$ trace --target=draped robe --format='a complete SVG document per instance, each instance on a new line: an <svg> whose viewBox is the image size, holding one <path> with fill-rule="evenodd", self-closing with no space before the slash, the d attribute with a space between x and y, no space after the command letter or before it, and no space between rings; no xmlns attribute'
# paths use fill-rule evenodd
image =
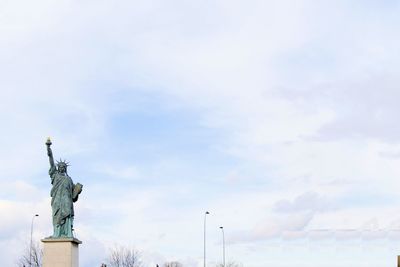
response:
<svg viewBox="0 0 400 267"><path fill-rule="evenodd" d="M51 180L52 187L51 192L51 201L53 222L53 226L54 232L52 237L73 237L72 231L74 214L73 203L73 195L74 185L72 180L67 173L63 173L59 172L55 166L50 168L49 173Z"/></svg>

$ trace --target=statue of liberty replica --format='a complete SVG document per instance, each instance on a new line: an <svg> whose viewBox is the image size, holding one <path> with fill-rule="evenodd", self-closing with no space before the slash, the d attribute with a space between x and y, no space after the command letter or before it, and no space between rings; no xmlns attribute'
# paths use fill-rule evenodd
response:
<svg viewBox="0 0 400 267"><path fill-rule="evenodd" d="M53 226L53 235L49 238L74 238L73 233L74 208L72 203L77 201L83 187L81 183L74 184L71 178L68 174L67 170L69 163L61 159L55 164L51 147L52 143L49 137L46 143L50 166L49 173L51 180L52 187L50 195L51 195L52 218Z"/></svg>

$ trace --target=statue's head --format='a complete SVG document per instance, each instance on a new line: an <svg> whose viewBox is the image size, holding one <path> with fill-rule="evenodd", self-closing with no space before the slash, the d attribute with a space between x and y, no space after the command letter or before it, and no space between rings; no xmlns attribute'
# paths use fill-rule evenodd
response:
<svg viewBox="0 0 400 267"><path fill-rule="evenodd" d="M67 172L67 168L69 165L69 163L64 160L59 159L61 160L57 162L58 171L62 173L66 173Z"/></svg>

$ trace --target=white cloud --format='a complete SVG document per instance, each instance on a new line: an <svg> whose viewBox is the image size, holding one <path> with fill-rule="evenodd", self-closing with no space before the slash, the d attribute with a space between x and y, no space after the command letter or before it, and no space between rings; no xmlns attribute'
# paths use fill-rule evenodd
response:
<svg viewBox="0 0 400 267"><path fill-rule="evenodd" d="M314 192L308 192L296 197L292 202L285 200L281 200L275 203L274 207L274 211L279 212L286 212L305 211L309 211L313 212L318 211L323 211L328 208L329 208L329 204L327 200Z"/></svg>
<svg viewBox="0 0 400 267"><path fill-rule="evenodd" d="M96 172L97 171L114 179L117 178L117 179L132 180L138 179L138 172L137 167L133 166L123 166L119 167L115 166L101 166L96 168Z"/></svg>

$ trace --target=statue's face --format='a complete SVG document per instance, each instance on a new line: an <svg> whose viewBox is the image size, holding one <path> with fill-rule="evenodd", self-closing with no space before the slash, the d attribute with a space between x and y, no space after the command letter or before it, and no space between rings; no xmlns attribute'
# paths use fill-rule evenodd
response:
<svg viewBox="0 0 400 267"><path fill-rule="evenodd" d="M59 165L58 168L59 172L64 173L66 172L66 166L64 165Z"/></svg>

